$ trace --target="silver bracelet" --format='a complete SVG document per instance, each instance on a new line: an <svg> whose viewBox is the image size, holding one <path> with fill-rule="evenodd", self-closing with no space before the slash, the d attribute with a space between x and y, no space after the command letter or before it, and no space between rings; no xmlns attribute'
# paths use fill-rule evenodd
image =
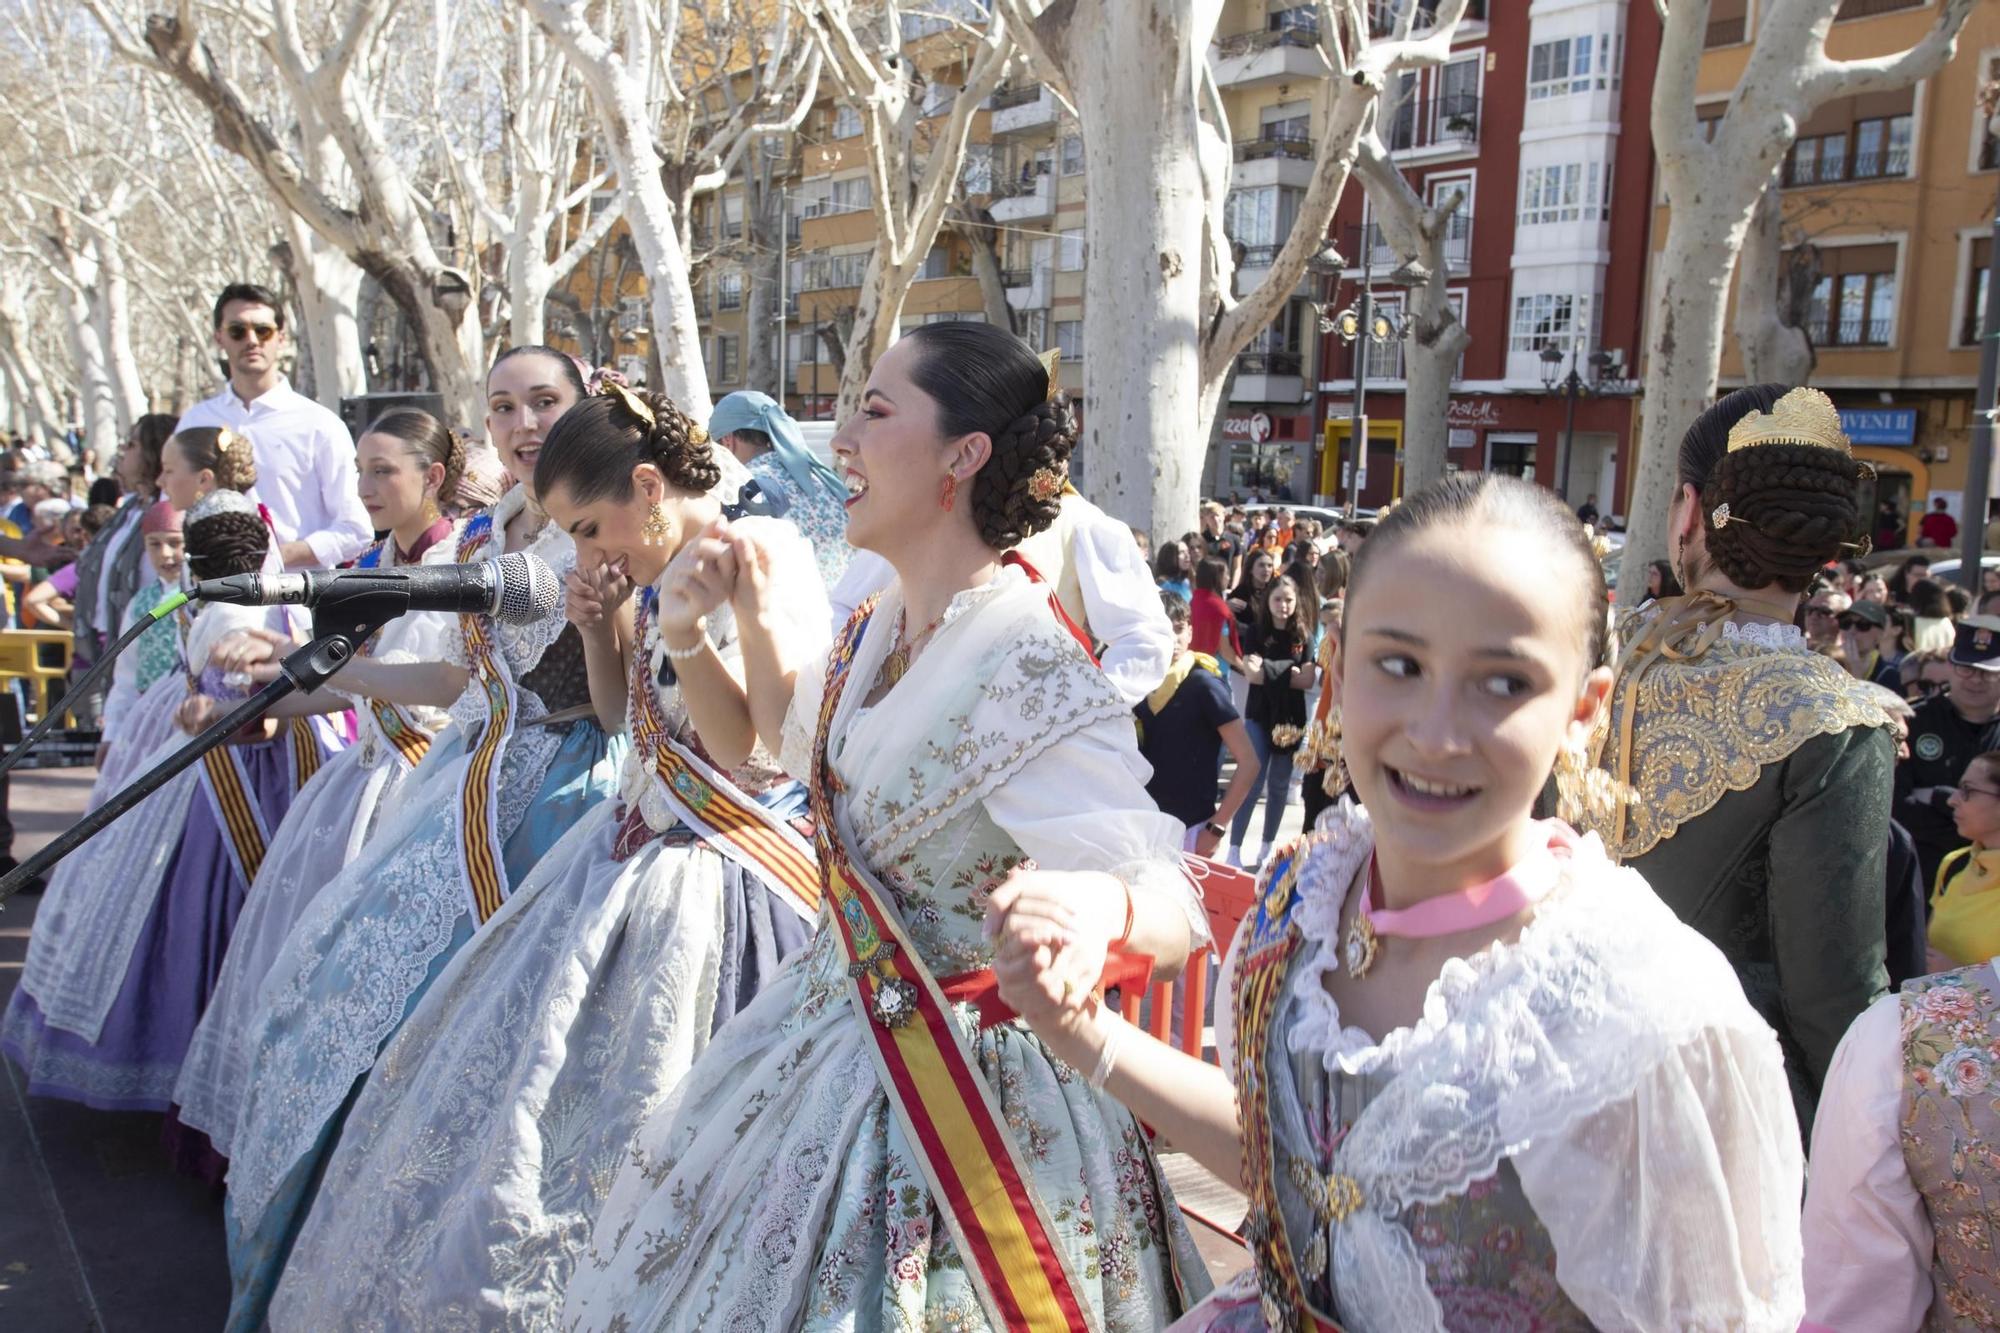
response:
<svg viewBox="0 0 2000 1333"><path fill-rule="evenodd" d="M663 635L661 642L665 657L672 662L682 662L690 660L700 655L710 647L705 621L697 623L699 633L696 642L684 649L677 649L666 642Z"/></svg>
<svg viewBox="0 0 2000 1333"><path fill-rule="evenodd" d="M1107 1031L1095 1065L1087 1079L1087 1086L1093 1094L1102 1094L1115 1067L1119 1050L1124 1038L1127 1027L1121 1020Z"/></svg>

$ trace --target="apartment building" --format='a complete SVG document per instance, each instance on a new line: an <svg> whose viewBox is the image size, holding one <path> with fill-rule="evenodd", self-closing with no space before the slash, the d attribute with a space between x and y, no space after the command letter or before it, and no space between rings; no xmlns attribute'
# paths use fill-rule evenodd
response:
<svg viewBox="0 0 2000 1333"><path fill-rule="evenodd" d="M1834 398L1858 454L1878 467L1878 500L1895 504L1913 542L1916 522L1937 497L1956 510L1965 484L1978 363L1977 332L1992 268L1991 221L2000 198L2000 141L1977 103L1980 87L2000 81L2000 5L1974 5L1953 60L1937 75L1909 90L1839 100L1822 107L1800 131L1780 173L1788 309L1810 338L1817 359L1809 381ZM1936 22L1938 0L1845 0L1827 40L1836 59L1891 54L1915 44ZM1760 0L1715 0L1699 82L1702 113L1720 116L1749 56ZM1743 367L1732 342L1726 345L1720 376L1725 387L1743 383Z"/></svg>
<svg viewBox="0 0 2000 1333"><path fill-rule="evenodd" d="M1661 29L1648 0L1536 0L1531 4L1474 4L1445 64L1404 77L1384 115L1384 140L1418 196L1430 203L1461 198L1444 244L1450 299L1470 338L1453 383L1449 408L1448 469L1505 471L1561 489L1575 504L1594 494L1604 512L1614 514L1636 436L1634 402L1652 185L1649 103ZM1388 341L1322 339L1317 408L1323 448L1314 490L1329 497L1350 495L1357 361L1368 425L1368 461L1360 500L1374 506L1400 494L1406 357L1399 337L1411 294L1396 285L1396 270L1414 256L1396 253L1362 191L1351 187L1336 215L1332 236L1349 266L1321 297L1331 311L1353 307L1364 282L1391 326ZM1574 370L1580 390L1571 402L1560 386Z"/></svg>

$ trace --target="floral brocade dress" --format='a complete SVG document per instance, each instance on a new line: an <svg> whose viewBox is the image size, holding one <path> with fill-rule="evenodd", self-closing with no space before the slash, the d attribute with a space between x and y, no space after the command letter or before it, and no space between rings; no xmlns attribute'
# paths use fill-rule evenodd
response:
<svg viewBox="0 0 2000 1333"><path fill-rule="evenodd" d="M1797 1211L1802 1165L1776 1040L1746 1003L1721 955L1670 915L1636 875L1611 867L1598 843L1549 822L1547 847L1518 872L1542 885L1533 917L1518 939L1445 964L1416 1022L1377 1039L1345 1024L1324 980L1355 960L1351 923L1367 884L1374 836L1365 812L1343 801L1298 848L1276 855L1224 966L1216 1021L1244 1119L1253 1266L1175 1327L1180 1331L1345 1330L1356 1333L1636 1330L1796 1330L1803 1308Z"/></svg>
<svg viewBox="0 0 2000 1333"><path fill-rule="evenodd" d="M824 909L812 947L714 1038L677 1093L641 1131L569 1288L565 1329L996 1330L1006 1325L989 1315L871 1057L877 1037L856 1005L837 927ZM1183 903L1197 943L1207 936L1200 909L1177 862L1180 827L1146 800L1127 708L1051 614L1047 593L1014 569L954 600L927 650L876 705L863 704L895 637L900 590L887 591L861 638L828 733L835 834L853 862L879 881L914 949L940 984L991 965L982 927L988 894L1029 856L1048 868L1105 871ZM957 1003L949 1020L991 1094L1095 1330L1157 1331L1207 1288L1205 1273L1138 1123L1013 1020L982 1028L973 1003ZM808 771L825 687L825 671L802 669L780 759L789 773Z"/></svg>

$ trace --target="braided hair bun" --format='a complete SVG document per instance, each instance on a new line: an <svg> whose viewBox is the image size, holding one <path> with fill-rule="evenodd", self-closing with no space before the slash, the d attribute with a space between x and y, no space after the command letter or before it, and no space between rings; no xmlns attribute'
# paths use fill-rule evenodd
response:
<svg viewBox="0 0 2000 1333"><path fill-rule="evenodd" d="M1861 485L1869 469L1840 450L1811 444L1771 443L1725 453L1700 491L1708 554L1722 573L1741 588L1756 589L1775 584L1786 592L1804 592L1814 575L1829 562L1859 547L1865 519L1860 506ZM1710 518L1726 503L1728 512L1719 528Z"/></svg>
<svg viewBox="0 0 2000 1333"><path fill-rule="evenodd" d="M263 565L269 542L269 530L260 515L254 511L226 510L185 521L184 528L187 561L192 573L199 579L219 578L259 571Z"/></svg>
<svg viewBox="0 0 2000 1333"><path fill-rule="evenodd" d="M911 379L936 405L941 432L948 438L983 432L991 441L991 455L972 481L971 512L983 542L1004 552L1055 522L1077 433L1068 404L1052 395L1049 371L1022 339L984 322L952 321L919 326L904 336L922 351L911 369Z"/></svg>
<svg viewBox="0 0 2000 1333"><path fill-rule="evenodd" d="M195 427L177 431L169 440L178 446L194 471L210 470L219 489L246 492L257 483L257 473L253 447L246 436L227 427Z"/></svg>
<svg viewBox="0 0 2000 1333"><path fill-rule="evenodd" d="M548 433L536 463L534 486L539 495L565 490L578 505L608 497L623 504L632 495L631 471L642 462L657 466L669 486L684 493L703 494L719 484L722 473L705 430L664 393L638 393L614 381L562 415Z"/></svg>

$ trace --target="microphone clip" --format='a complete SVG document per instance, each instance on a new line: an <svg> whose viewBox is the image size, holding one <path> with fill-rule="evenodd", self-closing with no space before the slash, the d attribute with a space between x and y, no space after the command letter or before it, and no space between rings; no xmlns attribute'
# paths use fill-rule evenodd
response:
<svg viewBox="0 0 2000 1333"><path fill-rule="evenodd" d="M313 639L284 658L280 667L302 691L312 692L349 662L367 640L391 620L408 612L410 597L407 585L393 581L349 580L333 583L312 607Z"/></svg>

